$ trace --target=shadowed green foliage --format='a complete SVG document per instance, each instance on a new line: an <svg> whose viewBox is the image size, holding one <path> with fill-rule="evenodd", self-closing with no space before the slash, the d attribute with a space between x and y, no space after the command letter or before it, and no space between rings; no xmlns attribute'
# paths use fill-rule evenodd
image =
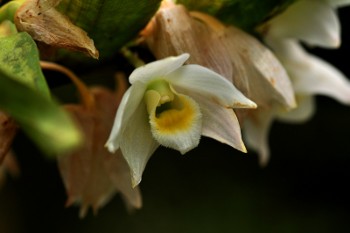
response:
<svg viewBox="0 0 350 233"><path fill-rule="evenodd" d="M228 24L233 24L245 30L252 32L256 26L281 11L290 4L296 0L179 0L176 2L183 4L190 10L201 11L213 15L224 22Z"/></svg>
<svg viewBox="0 0 350 233"><path fill-rule="evenodd" d="M131 40L135 38L140 30L147 24L158 8L161 0L149 0L145 1L135 0L63 0L59 6L59 10L70 18L74 24L85 30L94 41L96 47L100 53L100 59L109 58L119 50L123 46Z"/></svg>
<svg viewBox="0 0 350 233"><path fill-rule="evenodd" d="M44 151L48 154L52 154L61 153L70 149L79 144L81 140L80 132L65 111L54 101L49 97L49 90L40 68L38 52L35 44L31 37L26 33L19 33L11 36L0 38L0 45L1 49L0 58L0 109L4 111L14 118L30 138Z"/></svg>

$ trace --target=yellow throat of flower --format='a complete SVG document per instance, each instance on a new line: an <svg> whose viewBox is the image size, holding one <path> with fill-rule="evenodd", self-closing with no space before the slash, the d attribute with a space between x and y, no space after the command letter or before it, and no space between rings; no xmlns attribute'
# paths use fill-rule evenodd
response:
<svg viewBox="0 0 350 233"><path fill-rule="evenodd" d="M158 80L151 83L148 87L144 97L149 115L153 135L158 134L162 135L167 134L181 134L181 132L191 131L201 118L200 110L198 104L191 98L187 96L176 93L167 81L163 80Z"/></svg>

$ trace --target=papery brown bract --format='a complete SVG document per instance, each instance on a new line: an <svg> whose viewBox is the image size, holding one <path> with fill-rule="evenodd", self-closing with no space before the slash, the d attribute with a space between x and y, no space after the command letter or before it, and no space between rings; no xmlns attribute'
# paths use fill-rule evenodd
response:
<svg viewBox="0 0 350 233"><path fill-rule="evenodd" d="M232 78L233 72L230 57L226 54L227 52L222 44L204 23L191 17L190 13L181 5L174 5L169 3L167 4L163 4L161 8L152 19L147 28L142 32L148 46L157 59L161 59L169 56L173 56L185 53L189 53L191 55L187 63L201 65L211 69L227 78Z"/></svg>
<svg viewBox="0 0 350 233"><path fill-rule="evenodd" d="M130 170L120 151L112 155L104 146L112 126L116 110L120 100L116 94L104 88L92 88L91 93L95 101L95 109L89 109L81 105L68 105L64 107L74 116L85 135L85 143L80 149L70 154L58 157L59 168L66 188L68 197L67 206L77 203L81 204L80 216L84 218L90 205L95 212L107 202L109 201L116 192L120 192L125 200L128 207L135 208L140 208L142 204L140 192L138 188L133 189L131 183Z"/></svg>
<svg viewBox="0 0 350 233"><path fill-rule="evenodd" d="M12 151L9 151L4 157L2 162L0 165L0 189L5 183L7 174L11 175L13 177L18 177L20 174L20 169L16 158Z"/></svg>
<svg viewBox="0 0 350 233"><path fill-rule="evenodd" d="M82 52L94 58L98 58L99 54L96 48L95 48L93 40L89 38L86 32L73 24L68 18L56 10L55 8L61 0L48 0L44 1L36 0L27 0L17 11L15 17L15 23L18 29L29 33L35 40L43 42L49 45Z"/></svg>
<svg viewBox="0 0 350 233"><path fill-rule="evenodd" d="M7 154L9 153L12 143L13 140L17 132L18 127L17 126L15 122L11 117L4 113L0 111L0 166L6 155Z"/></svg>

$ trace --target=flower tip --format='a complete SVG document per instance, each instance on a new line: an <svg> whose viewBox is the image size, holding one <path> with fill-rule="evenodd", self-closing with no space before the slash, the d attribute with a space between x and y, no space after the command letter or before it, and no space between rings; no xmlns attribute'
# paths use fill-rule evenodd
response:
<svg viewBox="0 0 350 233"><path fill-rule="evenodd" d="M180 55L176 58L182 59L180 60L185 60L185 61L189 59L190 55L189 53L184 53Z"/></svg>
<svg viewBox="0 0 350 233"><path fill-rule="evenodd" d="M340 38L336 37L338 38L333 38L335 39L331 42L334 42L332 43L332 47L336 49L340 47L341 46L341 42Z"/></svg>
<svg viewBox="0 0 350 233"><path fill-rule="evenodd" d="M241 142L241 146L240 151L244 153L247 153L248 152L243 142Z"/></svg>
<svg viewBox="0 0 350 233"><path fill-rule="evenodd" d="M251 101L250 100L249 106L248 104L249 108L251 108L256 109L258 106L255 102Z"/></svg>
<svg viewBox="0 0 350 233"><path fill-rule="evenodd" d="M135 174L132 176L131 184L132 182L132 188L136 188L140 183L142 179L141 176L139 176Z"/></svg>
<svg viewBox="0 0 350 233"><path fill-rule="evenodd" d="M114 145L111 141L107 141L105 145L105 146L108 150L109 152L114 153L119 149L118 147Z"/></svg>
<svg viewBox="0 0 350 233"><path fill-rule="evenodd" d="M265 168L268 164L269 159L267 158L265 159L259 159L259 165L261 168Z"/></svg>
<svg viewBox="0 0 350 233"><path fill-rule="evenodd" d="M198 146L199 143L198 141L198 144L197 144L193 146L181 149L179 149L179 151L181 154L182 155L186 154L188 152Z"/></svg>
<svg viewBox="0 0 350 233"><path fill-rule="evenodd" d="M258 107L256 103L248 99L247 98L246 102L242 102L236 101L230 106L227 108L247 108L256 109Z"/></svg>

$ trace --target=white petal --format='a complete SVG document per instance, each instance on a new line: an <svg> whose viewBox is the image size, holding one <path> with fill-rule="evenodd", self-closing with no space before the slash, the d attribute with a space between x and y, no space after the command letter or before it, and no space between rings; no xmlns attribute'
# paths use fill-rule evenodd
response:
<svg viewBox="0 0 350 233"><path fill-rule="evenodd" d="M110 152L115 152L119 148L121 139L124 129L130 120L130 117L133 115L143 98L144 92L146 88L143 84L137 83L130 87L125 93L118 108L113 127L108 140L107 141L106 146Z"/></svg>
<svg viewBox="0 0 350 233"><path fill-rule="evenodd" d="M326 0L331 6L336 7L344 7L350 5L350 0Z"/></svg>
<svg viewBox="0 0 350 233"><path fill-rule="evenodd" d="M297 96L297 98L298 106L295 108L289 111L282 111L278 112L277 118L282 121L290 123L300 123L304 122L308 120L314 115L316 106L314 97L310 95L306 96Z"/></svg>
<svg viewBox="0 0 350 233"><path fill-rule="evenodd" d="M202 135L206 136L231 146L232 147L243 152L246 152L246 149L242 140L241 129L237 118L233 110L225 108L205 96L197 95L192 94L191 97L195 99L200 106L202 114Z"/></svg>
<svg viewBox="0 0 350 233"><path fill-rule="evenodd" d="M237 28L232 26L226 28L227 38L226 43L229 50L231 49L232 63L236 64L235 69L236 72L233 78L235 86L243 92L248 97L257 103L257 105L264 104L262 105L270 104L270 102L279 102L289 108L293 108L295 104L294 94L291 82L283 66L274 54L264 45L254 37ZM241 56L237 60L237 54Z"/></svg>
<svg viewBox="0 0 350 233"><path fill-rule="evenodd" d="M132 179L132 183L133 187L137 186L141 182L142 174L149 159L159 145L152 137L151 131L148 120L148 115L145 104L141 102L137 109L130 119L130 123L126 125L122 136L120 140L120 148L125 159L129 165L131 172Z"/></svg>
<svg viewBox="0 0 350 233"><path fill-rule="evenodd" d="M289 51L295 54L290 56L296 58L288 60L286 57L284 64L289 73L292 80L295 92L301 95L322 94L334 98L344 104L350 104L350 82L340 71L328 63L316 57L305 52L299 44L295 43L289 43Z"/></svg>
<svg viewBox="0 0 350 233"><path fill-rule="evenodd" d="M196 92L207 96L207 98L212 98L219 102L222 105L226 107L243 108L255 108L256 104L247 98L227 80L223 77L216 73L204 67L197 65L185 65L176 70L165 77L174 87L174 88L179 87L186 90L190 93L192 92Z"/></svg>
<svg viewBox="0 0 350 233"><path fill-rule="evenodd" d="M260 165L265 167L269 161L270 153L268 142L269 131L274 117L274 111L271 109L268 110L251 110L253 111L258 111L254 114L255 118L251 119L249 118L245 120L243 130L244 135L244 139L249 149L251 149L257 152Z"/></svg>
<svg viewBox="0 0 350 233"><path fill-rule="evenodd" d="M152 134L156 141L162 145L179 151L183 154L189 151L198 146L201 135L202 125L202 115L199 107L197 103L191 98L187 96L178 94L176 98L181 101L182 109L180 110L175 109L167 110L157 116L156 115L156 102L155 102L152 110L152 114L150 114L150 121Z"/></svg>
<svg viewBox="0 0 350 233"><path fill-rule="evenodd" d="M272 19L269 24L269 29L267 37L282 38L296 38L302 40L311 45L326 47L339 47L340 43L340 24L335 11L328 3L318 0L300 0L290 6L286 11Z"/></svg>
<svg viewBox="0 0 350 233"><path fill-rule="evenodd" d="M131 74L129 78L129 83L133 84L138 81L143 83L146 84L152 80L152 79L161 78L165 76L178 68L183 65L185 61L189 58L189 54L185 53L184 54L174 57L169 57L149 63L134 70Z"/></svg>

